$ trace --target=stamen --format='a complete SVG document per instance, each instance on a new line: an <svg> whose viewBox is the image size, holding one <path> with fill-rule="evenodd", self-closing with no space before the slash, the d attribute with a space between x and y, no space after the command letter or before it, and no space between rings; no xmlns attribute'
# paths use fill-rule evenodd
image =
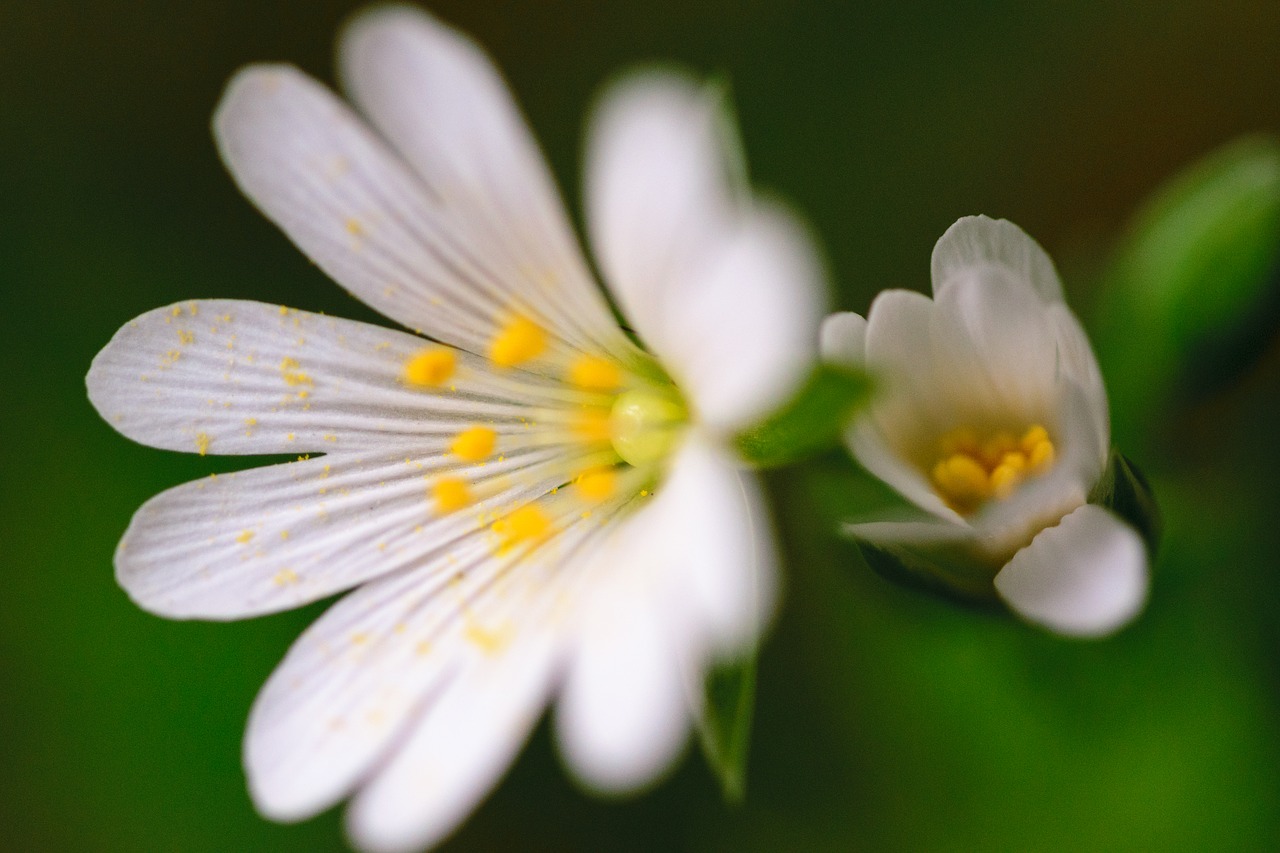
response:
<svg viewBox="0 0 1280 853"><path fill-rule="evenodd" d="M991 484L987 470L974 458L962 453L958 453L936 463L933 472L933 478L938 487L951 502L963 506L979 503L991 494Z"/></svg>
<svg viewBox="0 0 1280 853"><path fill-rule="evenodd" d="M431 491L438 511L443 514L459 510L469 505L473 500L471 490L467 483L462 479L454 477L442 477L433 484Z"/></svg>
<svg viewBox="0 0 1280 853"><path fill-rule="evenodd" d="M545 332L532 321L524 317L516 317L503 326L490 343L489 358L496 366L506 368L521 365L536 358L545 350L547 343Z"/></svg>
<svg viewBox="0 0 1280 853"><path fill-rule="evenodd" d="M540 539L551 533L552 521L542 508L535 504L526 504L508 515L492 523L492 529L502 540L502 547L506 549L521 543Z"/></svg>
<svg viewBox="0 0 1280 853"><path fill-rule="evenodd" d="M406 382L412 385L438 387L450 379L456 368L456 354L452 349L441 346L423 348L405 363L403 375Z"/></svg>
<svg viewBox="0 0 1280 853"><path fill-rule="evenodd" d="M574 482L575 491L583 500L591 502L601 502L613 496L617 490L617 476L615 470L611 467L602 467L589 470L579 475Z"/></svg>
<svg viewBox="0 0 1280 853"><path fill-rule="evenodd" d="M587 410L580 413L572 423L573 432L580 439L587 442L609 442L612 437L612 424L610 414L602 410Z"/></svg>
<svg viewBox="0 0 1280 853"><path fill-rule="evenodd" d="M481 462L492 454L496 443L496 433L490 428L479 426L474 426L460 433L456 436L451 445L451 452L467 462Z"/></svg>
<svg viewBox="0 0 1280 853"><path fill-rule="evenodd" d="M622 371L615 362L602 358L588 355L579 357L570 366L568 376L569 382L580 388L605 391L617 388L622 382Z"/></svg>

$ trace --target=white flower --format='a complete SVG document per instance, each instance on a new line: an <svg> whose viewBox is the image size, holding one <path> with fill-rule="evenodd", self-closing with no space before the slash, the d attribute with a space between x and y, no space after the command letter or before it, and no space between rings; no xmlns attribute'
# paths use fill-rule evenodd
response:
<svg viewBox="0 0 1280 853"><path fill-rule="evenodd" d="M592 789L623 790L643 785L669 767L683 746L709 662L751 650L772 609L775 557L756 482L731 453L725 439L793 394L815 357L823 281L808 237L791 217L730 180L730 141L716 93L678 75L650 72L617 83L593 117L586 170L587 222L602 276L648 352L621 330L582 257L547 170L496 69L470 40L414 9L385 8L363 14L343 33L340 76L356 111L288 65L248 67L231 81L213 124L222 155L242 189L319 266L363 301L422 336L250 301L197 301L150 312L125 325L94 362L87 381L92 404L121 433L154 447L214 454L303 454L299 461L208 478L161 494L139 509L115 558L119 582L143 608L173 618L234 619L293 608L356 587L300 637L259 695L248 723L244 759L253 801L271 819L301 820L354 793L347 818L354 842L369 850L409 850L446 836L498 779L553 697L558 740L569 766Z"/></svg>
<svg viewBox="0 0 1280 853"><path fill-rule="evenodd" d="M1147 555L1138 533L1109 512L1086 501L1106 470L1110 446L1108 405L1101 375L1084 331L1065 304L1055 268L1040 246L1012 223L973 216L956 222L937 243L932 256L933 299L905 290L886 290L875 299L866 320L849 312L830 316L821 331L824 359L864 368L883 379L883 391L851 426L846 439L857 461L924 512L909 520L880 520L848 525L850 533L873 544L911 549L942 549L994 572L994 588L1010 607L1029 620L1066 634L1099 635L1118 628L1141 610L1147 592Z"/></svg>

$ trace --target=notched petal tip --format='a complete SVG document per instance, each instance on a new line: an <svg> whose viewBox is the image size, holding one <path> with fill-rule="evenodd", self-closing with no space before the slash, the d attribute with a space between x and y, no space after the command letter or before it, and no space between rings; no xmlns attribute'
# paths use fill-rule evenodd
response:
<svg viewBox="0 0 1280 853"><path fill-rule="evenodd" d="M1058 525L1042 531L1003 568L994 581L998 593L1014 611L1027 620L1064 635L1085 638L1100 638L1116 632L1137 616L1146 602L1149 584L1148 559L1144 544L1137 532L1109 512L1094 505L1084 505L1065 517Z"/></svg>

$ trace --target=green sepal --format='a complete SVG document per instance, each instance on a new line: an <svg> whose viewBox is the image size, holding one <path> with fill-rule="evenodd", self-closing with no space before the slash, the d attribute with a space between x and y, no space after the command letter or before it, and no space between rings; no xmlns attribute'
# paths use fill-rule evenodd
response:
<svg viewBox="0 0 1280 853"><path fill-rule="evenodd" d="M1117 450L1113 448L1106 472L1090 496L1089 502L1105 507L1130 524L1142 537L1152 558L1157 552L1162 530L1162 519L1152 490L1147 479L1135 465Z"/></svg>
<svg viewBox="0 0 1280 853"><path fill-rule="evenodd" d="M993 574L990 568L971 559L948 553L946 546L925 549L877 545L858 539L856 544L867 565L877 574L893 583L940 597L952 602L985 608L996 602L996 593L992 582Z"/></svg>
<svg viewBox="0 0 1280 853"><path fill-rule="evenodd" d="M842 432L856 412L869 396L870 382L865 374L837 366L823 365L815 370L799 393L778 411L759 424L739 434L733 442L744 460L758 467L776 467L798 461L828 449L838 443Z"/></svg>
<svg viewBox="0 0 1280 853"><path fill-rule="evenodd" d="M754 654L742 660L714 667L706 677L703 715L699 729L701 746L708 764L719 780L725 801L733 805L741 804L745 794L745 775L754 710L756 682L756 658Z"/></svg>

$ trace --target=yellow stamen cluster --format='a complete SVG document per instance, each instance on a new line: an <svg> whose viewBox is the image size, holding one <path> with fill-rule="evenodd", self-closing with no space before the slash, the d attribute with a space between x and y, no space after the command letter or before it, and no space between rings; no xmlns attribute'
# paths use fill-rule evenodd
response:
<svg viewBox="0 0 1280 853"><path fill-rule="evenodd" d="M456 368L456 354L451 348L440 346L426 348L418 352L405 363L403 375L406 382L412 385L431 387L440 387L452 377Z"/></svg>
<svg viewBox="0 0 1280 853"><path fill-rule="evenodd" d="M1043 426L1037 424L1030 427L1019 438L1010 432L1001 431L982 439L973 429L963 428L950 433L940 441L941 456L931 471L932 480L940 496L955 510L962 513L972 512L987 500L1008 498L1027 477L1042 474L1051 468L1055 459L1055 449L1047 431Z"/></svg>
<svg viewBox="0 0 1280 853"><path fill-rule="evenodd" d="M675 389L639 364L634 372L625 362L603 354L582 354L567 358L537 322L515 313L494 329L486 350L491 366L500 371L537 361L541 374L560 377L563 386L547 396L546 408L531 409L518 425L505 421L501 440L493 425L465 424L449 440L449 453L458 464L453 471L430 476L424 494L434 515L441 516L473 508L480 523L489 525L495 552L502 554L519 545L532 546L556 534L566 519L589 519L605 512L603 504L628 497L633 489L650 484L684 432L689 413ZM564 462L549 473L553 480L546 494L522 505L507 505L496 514L483 506L525 476L519 464L512 470L500 464L485 472L468 472L464 466L519 459L529 447L564 447ZM404 359L400 377L403 385L430 393L455 392L460 359L455 349L432 343ZM500 387L511 379L491 374L488 379Z"/></svg>

